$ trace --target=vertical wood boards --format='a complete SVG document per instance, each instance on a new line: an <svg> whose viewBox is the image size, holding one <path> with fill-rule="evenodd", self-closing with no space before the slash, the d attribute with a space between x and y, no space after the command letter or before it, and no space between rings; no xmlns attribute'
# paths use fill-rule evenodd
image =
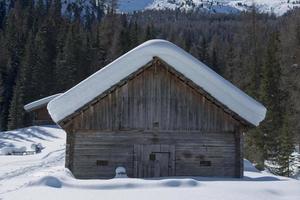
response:
<svg viewBox="0 0 300 200"><path fill-rule="evenodd" d="M244 166L243 157L244 159L243 150L243 134L241 130L239 129L238 128L235 132L235 150L236 152L235 165L236 177L243 177L244 173Z"/></svg>
<svg viewBox="0 0 300 200"><path fill-rule="evenodd" d="M191 130L224 131L234 131L235 127L240 125L240 122L236 120L228 113L198 92L181 79L171 72L164 66L160 63L157 63L146 69L123 85L117 88L99 101L89 106L72 120L76 125L78 129L107 130L150 130L154 129L163 130Z"/></svg>
<svg viewBox="0 0 300 200"><path fill-rule="evenodd" d="M31 112L31 116L32 124L30 125L48 125L55 124L51 118L47 110L46 106L39 108L35 110L29 111Z"/></svg>
<svg viewBox="0 0 300 200"><path fill-rule="evenodd" d="M174 145L169 145L149 144L134 144L134 177L139 177L139 178L143 177L147 178L151 177L174 176L175 174L175 149Z"/></svg>

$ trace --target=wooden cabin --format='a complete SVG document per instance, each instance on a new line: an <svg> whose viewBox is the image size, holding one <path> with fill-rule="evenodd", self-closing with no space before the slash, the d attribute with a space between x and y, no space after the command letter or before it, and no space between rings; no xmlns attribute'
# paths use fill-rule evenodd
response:
<svg viewBox="0 0 300 200"><path fill-rule="evenodd" d="M47 104L52 100L60 95L61 94L57 94L37 100L28 104L24 106L25 111L28 113L27 124L28 125L50 125L55 124L48 112L47 108Z"/></svg>
<svg viewBox="0 0 300 200"><path fill-rule="evenodd" d="M243 177L243 134L249 127L256 126L264 119L266 112L265 107L222 78L202 63L172 43L162 40L151 40L134 49L91 76L48 104L48 109L52 118L67 132L66 159L66 165L76 178L88 179L93 178L114 178L116 167L124 167L129 177L143 178L177 176L202 176Z"/></svg>

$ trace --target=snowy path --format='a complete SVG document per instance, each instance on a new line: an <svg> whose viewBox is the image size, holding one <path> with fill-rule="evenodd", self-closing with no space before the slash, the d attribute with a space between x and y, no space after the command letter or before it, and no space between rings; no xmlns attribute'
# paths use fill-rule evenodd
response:
<svg viewBox="0 0 300 200"><path fill-rule="evenodd" d="M33 200L37 199L50 200L70 199L75 200L83 199L88 200L100 199L111 200L121 199L136 200L151 200L155 199L172 200L180 200L184 199L195 200L252 200L256 199L263 200L300 200L300 181L259 172L248 162L245 162L245 178L241 179L227 178L183 177L173 177L165 179L122 179L100 180L78 180L73 178L69 171L64 168L65 142L65 134L62 130L52 127L31 127L24 130L20 130L14 131L14 137L8 137L8 133L0 134L0 143L18 147L23 146L29 146L34 142L40 142L46 147L40 154L25 156L0 156L0 200ZM29 133L33 136L29 139L24 136ZM24 140L15 140L17 136L19 138L24 138Z"/></svg>
<svg viewBox="0 0 300 200"><path fill-rule="evenodd" d="M3 179L8 179L16 177L16 176L25 175L35 172L36 170L40 170L43 167L47 167L56 166L62 163L64 160L65 149L61 149L54 152L49 153L45 158L39 159L30 160L26 162L22 161L14 161L10 163L4 164L6 165L1 165L2 171L0 171L0 184ZM8 171L12 168L9 169L5 168L2 167L6 167L9 166L17 166L17 169L13 169L12 171Z"/></svg>
<svg viewBox="0 0 300 200"><path fill-rule="evenodd" d="M20 147L24 146L28 148L34 143L42 143L45 148L40 154L23 156L8 156L0 155L0 196L6 193L14 191L29 185L31 181L31 177L35 176L35 174L41 171L51 171L53 167L59 166L63 166L64 162L65 152L65 135L64 131L55 127L30 127L30 128L9 132L1 133L0 138L0 143L4 143L8 146ZM28 138L24 137L27 135L31 136Z"/></svg>

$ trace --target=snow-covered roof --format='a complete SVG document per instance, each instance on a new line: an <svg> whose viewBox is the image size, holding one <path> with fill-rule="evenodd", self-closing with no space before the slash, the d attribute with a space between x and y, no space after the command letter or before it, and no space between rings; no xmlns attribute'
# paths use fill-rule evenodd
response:
<svg viewBox="0 0 300 200"><path fill-rule="evenodd" d="M107 90L151 61L154 57L158 57L176 70L184 75L189 79L202 88L213 97L244 119L254 125L258 126L261 121L265 118L266 112L266 108L262 105L216 73L204 64L182 49L170 42L163 40L151 40L144 43L130 51L106 66L66 92L61 95L50 102L47 107L52 118L55 122L59 122L72 114L83 106L90 102Z"/></svg>
<svg viewBox="0 0 300 200"><path fill-rule="evenodd" d="M24 109L28 112L32 111L33 110L37 109L44 106L50 102L52 100L62 94L63 93L59 93L59 94L52 95L41 99L35 101L28 104L24 106Z"/></svg>

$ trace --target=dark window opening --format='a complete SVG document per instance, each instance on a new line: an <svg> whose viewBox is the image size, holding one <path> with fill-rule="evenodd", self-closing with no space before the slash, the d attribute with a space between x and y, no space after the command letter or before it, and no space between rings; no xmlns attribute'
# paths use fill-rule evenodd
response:
<svg viewBox="0 0 300 200"><path fill-rule="evenodd" d="M211 161L200 161L200 166L211 166Z"/></svg>
<svg viewBox="0 0 300 200"><path fill-rule="evenodd" d="M108 165L108 161L106 160L97 160L96 162L97 166L107 166Z"/></svg>
<svg viewBox="0 0 300 200"><path fill-rule="evenodd" d="M149 155L149 160L154 161L156 160L156 155L152 153L152 154Z"/></svg>

